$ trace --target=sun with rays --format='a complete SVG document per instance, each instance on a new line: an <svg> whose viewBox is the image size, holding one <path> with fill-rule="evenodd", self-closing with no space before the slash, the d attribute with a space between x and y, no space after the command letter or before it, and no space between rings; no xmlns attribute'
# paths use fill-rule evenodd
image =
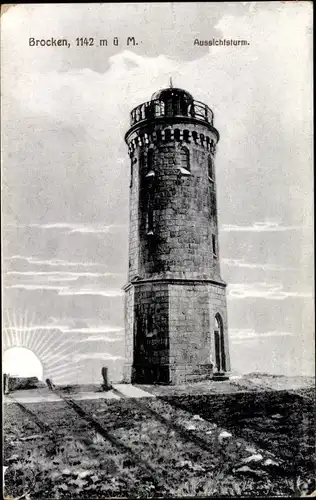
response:
<svg viewBox="0 0 316 500"><path fill-rule="evenodd" d="M76 363L71 361L71 357L74 347L74 339L70 337L65 339L65 335L59 330L52 327L47 328L34 325L34 316L30 319L27 312L17 315L14 311L11 315L7 312L3 327L2 343L3 351L3 372L13 376L28 377L34 376L42 381L47 378L51 378L58 384L70 379L76 370Z"/></svg>

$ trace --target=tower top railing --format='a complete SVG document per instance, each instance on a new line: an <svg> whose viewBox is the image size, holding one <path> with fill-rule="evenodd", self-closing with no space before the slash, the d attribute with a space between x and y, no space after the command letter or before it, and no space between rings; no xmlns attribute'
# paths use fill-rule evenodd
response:
<svg viewBox="0 0 316 500"><path fill-rule="evenodd" d="M190 103L184 99L176 98L164 100L158 99L154 99L139 105L132 110L131 113L130 125L133 126L142 121L149 120L153 120L157 118L187 117L204 121L212 126L214 117L212 110L205 104L200 101L191 99Z"/></svg>

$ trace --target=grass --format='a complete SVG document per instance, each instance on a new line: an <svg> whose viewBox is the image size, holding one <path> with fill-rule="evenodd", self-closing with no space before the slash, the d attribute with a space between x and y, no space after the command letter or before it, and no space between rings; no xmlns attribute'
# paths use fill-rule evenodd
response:
<svg viewBox="0 0 316 500"><path fill-rule="evenodd" d="M313 458L314 447L314 413L312 393L307 391L305 397L284 391L256 393L171 395L158 398L110 400L30 404L25 407L13 404L4 407L4 463L9 466L6 473L5 494L15 497L26 494L26 499L71 499L122 497L130 498L204 496L300 496L315 489L313 481L315 466ZM262 454L262 459L256 462L247 463L248 456ZM224 439L222 434L224 430L232 434Z"/></svg>

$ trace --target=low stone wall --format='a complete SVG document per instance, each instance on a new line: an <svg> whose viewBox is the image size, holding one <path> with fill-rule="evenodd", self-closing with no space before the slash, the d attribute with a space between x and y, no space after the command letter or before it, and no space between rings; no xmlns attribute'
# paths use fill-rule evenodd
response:
<svg viewBox="0 0 316 500"><path fill-rule="evenodd" d="M7 389L9 392L17 390L36 389L34 388L46 387L46 386L43 382L39 381L37 377L10 377L9 375L7 385L4 384Z"/></svg>

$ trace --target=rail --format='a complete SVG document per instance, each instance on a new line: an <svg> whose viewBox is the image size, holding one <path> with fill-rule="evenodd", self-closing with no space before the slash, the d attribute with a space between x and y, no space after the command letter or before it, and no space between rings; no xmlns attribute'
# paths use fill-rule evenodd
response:
<svg viewBox="0 0 316 500"><path fill-rule="evenodd" d="M213 125L213 118L214 116L212 110L205 104L200 101L194 100L188 103L185 99L177 98L162 100L158 99L149 101L141 104L134 108L131 112L131 126L135 125L135 124L144 120L150 120L162 117L190 117L205 121L211 125Z"/></svg>

